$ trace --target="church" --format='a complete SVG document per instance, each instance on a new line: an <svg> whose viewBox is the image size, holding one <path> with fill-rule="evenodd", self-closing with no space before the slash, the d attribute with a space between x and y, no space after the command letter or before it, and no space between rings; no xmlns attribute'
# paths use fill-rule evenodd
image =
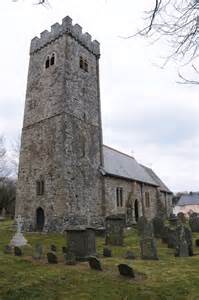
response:
<svg viewBox="0 0 199 300"><path fill-rule="evenodd" d="M29 66L20 155L15 216L22 215L24 222L24 231L63 231L67 226L84 225L89 224L96 227L103 226L106 216L113 214L122 214L125 218L127 225L135 224L140 216L144 215L151 219L161 210L166 215L171 214L172 193L152 170L138 163L134 158L103 144L101 119L99 66L100 52L100 44L87 33L82 33L82 28L77 24L73 25L70 17L65 17L61 24L57 23L51 26L51 31L45 30L31 41Z"/></svg>

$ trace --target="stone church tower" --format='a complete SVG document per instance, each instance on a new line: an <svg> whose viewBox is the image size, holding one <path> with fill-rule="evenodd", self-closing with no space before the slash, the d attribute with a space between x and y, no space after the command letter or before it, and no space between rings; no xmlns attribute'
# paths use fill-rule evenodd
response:
<svg viewBox="0 0 199 300"><path fill-rule="evenodd" d="M88 33L82 34L82 28L77 24L72 26L72 20L67 16L63 20L61 25L57 23L51 27L51 32L46 31L42 32L40 38L34 38L31 43L29 69L22 136L19 171L16 206L16 216L20 214L24 219L25 230L42 230L46 231L61 230L67 225L86 224L88 220L93 224L99 224L102 220L103 211L102 194L102 184L99 169L103 164L102 151L102 134L100 104L99 73L99 61L100 53L98 41L91 41L91 37Z"/></svg>

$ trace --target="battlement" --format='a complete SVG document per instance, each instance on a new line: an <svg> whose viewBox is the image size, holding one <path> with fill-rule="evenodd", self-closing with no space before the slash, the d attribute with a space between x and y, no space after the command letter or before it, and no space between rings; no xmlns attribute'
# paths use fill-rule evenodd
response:
<svg viewBox="0 0 199 300"><path fill-rule="evenodd" d="M88 33L82 33L82 27L78 24L73 25L72 23L72 19L68 16L63 19L62 20L62 24L56 23L51 26L51 31L46 30L44 31L40 34L40 38L36 37L32 39L30 49L30 54L33 54L39 50L60 37L65 34L69 34L71 36L75 39L86 48L95 55L98 56L100 55L100 46L99 42L95 40L93 42L91 35Z"/></svg>

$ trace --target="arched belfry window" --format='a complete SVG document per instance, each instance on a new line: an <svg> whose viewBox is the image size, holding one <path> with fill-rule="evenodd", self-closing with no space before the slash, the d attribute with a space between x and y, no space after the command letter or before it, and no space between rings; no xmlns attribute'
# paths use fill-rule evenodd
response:
<svg viewBox="0 0 199 300"><path fill-rule="evenodd" d="M50 64L50 59L48 55L45 63L45 67L46 69L49 68Z"/></svg>
<svg viewBox="0 0 199 300"><path fill-rule="evenodd" d="M81 56L80 55L79 66L79 67L85 71L86 72L88 72L88 61L84 58Z"/></svg>
<svg viewBox="0 0 199 300"><path fill-rule="evenodd" d="M53 53L50 60L50 64L51 66L55 64L55 54Z"/></svg>

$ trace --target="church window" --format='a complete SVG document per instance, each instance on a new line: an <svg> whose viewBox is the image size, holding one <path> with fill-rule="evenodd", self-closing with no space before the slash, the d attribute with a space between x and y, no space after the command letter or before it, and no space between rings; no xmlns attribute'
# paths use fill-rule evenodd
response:
<svg viewBox="0 0 199 300"><path fill-rule="evenodd" d="M44 195L44 180L38 180L36 183L36 194L39 195Z"/></svg>
<svg viewBox="0 0 199 300"><path fill-rule="evenodd" d="M123 189L124 188L118 187L116 189L116 199L117 207L123 207Z"/></svg>
<svg viewBox="0 0 199 300"><path fill-rule="evenodd" d="M148 209L150 206L150 196L149 192L145 192L145 205Z"/></svg>
<svg viewBox="0 0 199 300"><path fill-rule="evenodd" d="M84 62L82 57L80 55L80 68L83 69L84 69Z"/></svg>
<svg viewBox="0 0 199 300"><path fill-rule="evenodd" d="M49 56L48 56L45 63L45 67L46 69L49 68L50 64L50 60Z"/></svg>
<svg viewBox="0 0 199 300"><path fill-rule="evenodd" d="M79 64L80 68L84 70L86 72L88 72L88 63L86 59L84 59L81 55L80 58Z"/></svg>
<svg viewBox="0 0 199 300"><path fill-rule="evenodd" d="M50 64L51 66L55 64L55 54L53 53L50 60Z"/></svg>

